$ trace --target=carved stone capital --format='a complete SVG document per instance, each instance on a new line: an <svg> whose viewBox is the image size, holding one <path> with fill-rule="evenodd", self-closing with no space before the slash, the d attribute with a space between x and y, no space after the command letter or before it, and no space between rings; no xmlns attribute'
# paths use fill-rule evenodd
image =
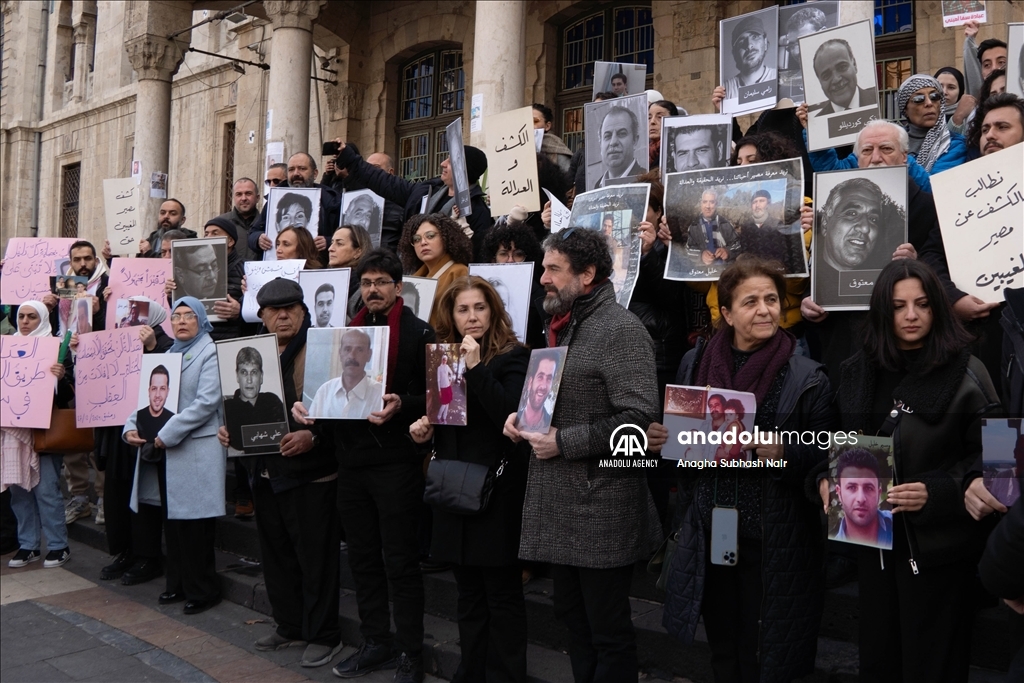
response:
<svg viewBox="0 0 1024 683"><path fill-rule="evenodd" d="M84 22L81 22L73 27L73 42L78 45L86 45L89 34L89 25Z"/></svg>
<svg viewBox="0 0 1024 683"><path fill-rule="evenodd" d="M307 31L312 31L312 25L318 16L322 7L326 4L326 0L264 0L263 7L274 28L297 28Z"/></svg>
<svg viewBox="0 0 1024 683"><path fill-rule="evenodd" d="M184 54L179 44L161 36L146 34L130 40L125 45L129 60L133 68L138 74L140 80L150 79L170 81L183 60Z"/></svg>
<svg viewBox="0 0 1024 683"><path fill-rule="evenodd" d="M9 15L13 14L15 7L15 2L12 0L0 0L0 14L5 15Z"/></svg>

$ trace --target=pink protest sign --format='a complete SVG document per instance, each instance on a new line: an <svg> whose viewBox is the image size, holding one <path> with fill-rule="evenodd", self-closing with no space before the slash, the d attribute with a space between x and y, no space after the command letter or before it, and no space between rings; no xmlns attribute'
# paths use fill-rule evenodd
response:
<svg viewBox="0 0 1024 683"><path fill-rule="evenodd" d="M0 427L49 428L55 388L55 377L49 370L57 361L61 340L55 337L20 337L5 335L0 338L0 380L3 390L0 394Z"/></svg>
<svg viewBox="0 0 1024 683"><path fill-rule="evenodd" d="M172 277L171 261L167 259L114 258L110 265L109 284L112 291L107 303L105 328L111 330L121 326L120 322L126 312L123 306L117 304L135 296L144 296L159 303L167 310L168 306L164 288L166 280ZM171 329L168 315L161 326L170 335Z"/></svg>
<svg viewBox="0 0 1024 683"><path fill-rule="evenodd" d="M50 290L49 277L66 274L70 262L69 248L76 241L71 238L16 238L10 238L6 251L0 282L0 300L3 304L16 305L32 300L41 300Z"/></svg>
<svg viewBox="0 0 1024 683"><path fill-rule="evenodd" d="M75 370L76 380L76 424L80 428L123 425L132 411L136 410L143 347L137 330L129 328L82 334L79 338Z"/></svg>

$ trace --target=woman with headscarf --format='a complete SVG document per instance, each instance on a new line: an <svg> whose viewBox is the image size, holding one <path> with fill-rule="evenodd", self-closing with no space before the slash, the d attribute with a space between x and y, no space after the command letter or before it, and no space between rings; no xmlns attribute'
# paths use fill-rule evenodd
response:
<svg viewBox="0 0 1024 683"><path fill-rule="evenodd" d="M924 169L933 175L967 161L967 150L965 141L962 135L950 131L943 116L943 104L944 98L942 85L933 77L927 74L915 74L904 81L897 92L897 112L908 120L909 152Z"/></svg>
<svg viewBox="0 0 1024 683"><path fill-rule="evenodd" d="M946 66L941 68L935 72L934 77L940 83L944 97L943 106L943 115L947 121L951 118L956 109L958 104L965 93L965 83L963 75L960 71L953 67Z"/></svg>
<svg viewBox="0 0 1024 683"><path fill-rule="evenodd" d="M0 431L0 490L11 488L11 506L17 521L19 549L9 562L11 568L23 567L40 559L40 529L46 537L48 552L44 561L44 568L58 567L66 563L70 556L63 500L60 484L62 455L34 452L32 430L4 427ZM16 337L50 337L52 333L48 309L41 301L27 301L18 308ZM66 409L75 392L69 353L63 363L57 362L48 369L57 378L53 406Z"/></svg>
<svg viewBox="0 0 1024 683"><path fill-rule="evenodd" d="M168 352L182 354L179 394L179 412L168 420L155 435L146 433L145 425L139 423L134 412L124 426L123 439L132 446L143 446L149 441L164 453L157 466L167 548L166 589L158 598L160 605L185 601L184 614L197 614L217 604L222 597L215 567L215 518L225 514L224 492L226 453L216 437L222 423L222 401L215 345L210 335L212 328L202 303L194 297L183 297L177 301L170 319L175 340ZM139 481L138 466L132 496L133 509L138 509Z"/></svg>
<svg viewBox="0 0 1024 683"><path fill-rule="evenodd" d="M149 581L162 575L161 550L162 519L159 505L140 504L137 513L131 509L131 496L135 475L137 449L125 443L121 438L123 426L94 428L94 438L97 467L105 472L102 500L109 553L115 559L100 571L100 580L112 580L120 578L123 585L135 585ZM145 353L163 353L173 344L161 326L167 317L166 310L157 302L142 296L134 296L129 300L148 304L148 323L136 328ZM77 339L72 339L72 348L77 347Z"/></svg>

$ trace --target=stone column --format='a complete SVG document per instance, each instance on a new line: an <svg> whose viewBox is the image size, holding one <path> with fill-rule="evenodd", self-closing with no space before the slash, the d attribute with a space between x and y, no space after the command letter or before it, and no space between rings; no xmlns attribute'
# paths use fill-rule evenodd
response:
<svg viewBox="0 0 1024 683"><path fill-rule="evenodd" d="M73 26L73 39L75 46L74 82L72 88L72 102L79 103L84 100L88 75L89 48L88 43L89 25L83 21Z"/></svg>
<svg viewBox="0 0 1024 683"><path fill-rule="evenodd" d="M466 109L469 110L473 95L483 95L482 115L484 119L492 115L524 106L525 76L525 2L476 2L475 29L472 82L472 90L467 95ZM485 144L485 132L481 130L470 134L471 145L484 149Z"/></svg>
<svg viewBox="0 0 1024 683"><path fill-rule="evenodd" d="M284 159L297 152L308 152L309 127L310 75L313 45L312 26L326 0L264 0L263 7L273 26L268 93L268 111L271 127L267 142L284 141Z"/></svg>
<svg viewBox="0 0 1024 683"><path fill-rule="evenodd" d="M184 54L178 43L161 36L146 34L127 41L126 48L131 63L138 76L136 99L134 143L135 147L134 159L141 161L143 190L147 189L151 173L155 171L168 173L169 153L172 77L182 62ZM140 218L144 236L156 228L160 199L149 199L149 191L143 191L140 209Z"/></svg>

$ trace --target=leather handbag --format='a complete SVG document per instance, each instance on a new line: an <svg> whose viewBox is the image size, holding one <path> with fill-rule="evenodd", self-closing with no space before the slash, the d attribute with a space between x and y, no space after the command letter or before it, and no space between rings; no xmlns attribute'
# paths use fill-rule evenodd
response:
<svg viewBox="0 0 1024 683"><path fill-rule="evenodd" d="M475 515L484 512L488 506L496 480L501 476L506 463L503 459L497 469L493 470L485 465L456 460L440 459L433 455L428 464L425 483L424 502L440 510L454 514L467 515Z"/></svg>
<svg viewBox="0 0 1024 683"><path fill-rule="evenodd" d="M33 450L38 453L72 454L92 451L94 447L93 428L77 428L76 423L75 409L65 409L55 408L52 413L51 422L49 429L39 429L33 430Z"/></svg>

